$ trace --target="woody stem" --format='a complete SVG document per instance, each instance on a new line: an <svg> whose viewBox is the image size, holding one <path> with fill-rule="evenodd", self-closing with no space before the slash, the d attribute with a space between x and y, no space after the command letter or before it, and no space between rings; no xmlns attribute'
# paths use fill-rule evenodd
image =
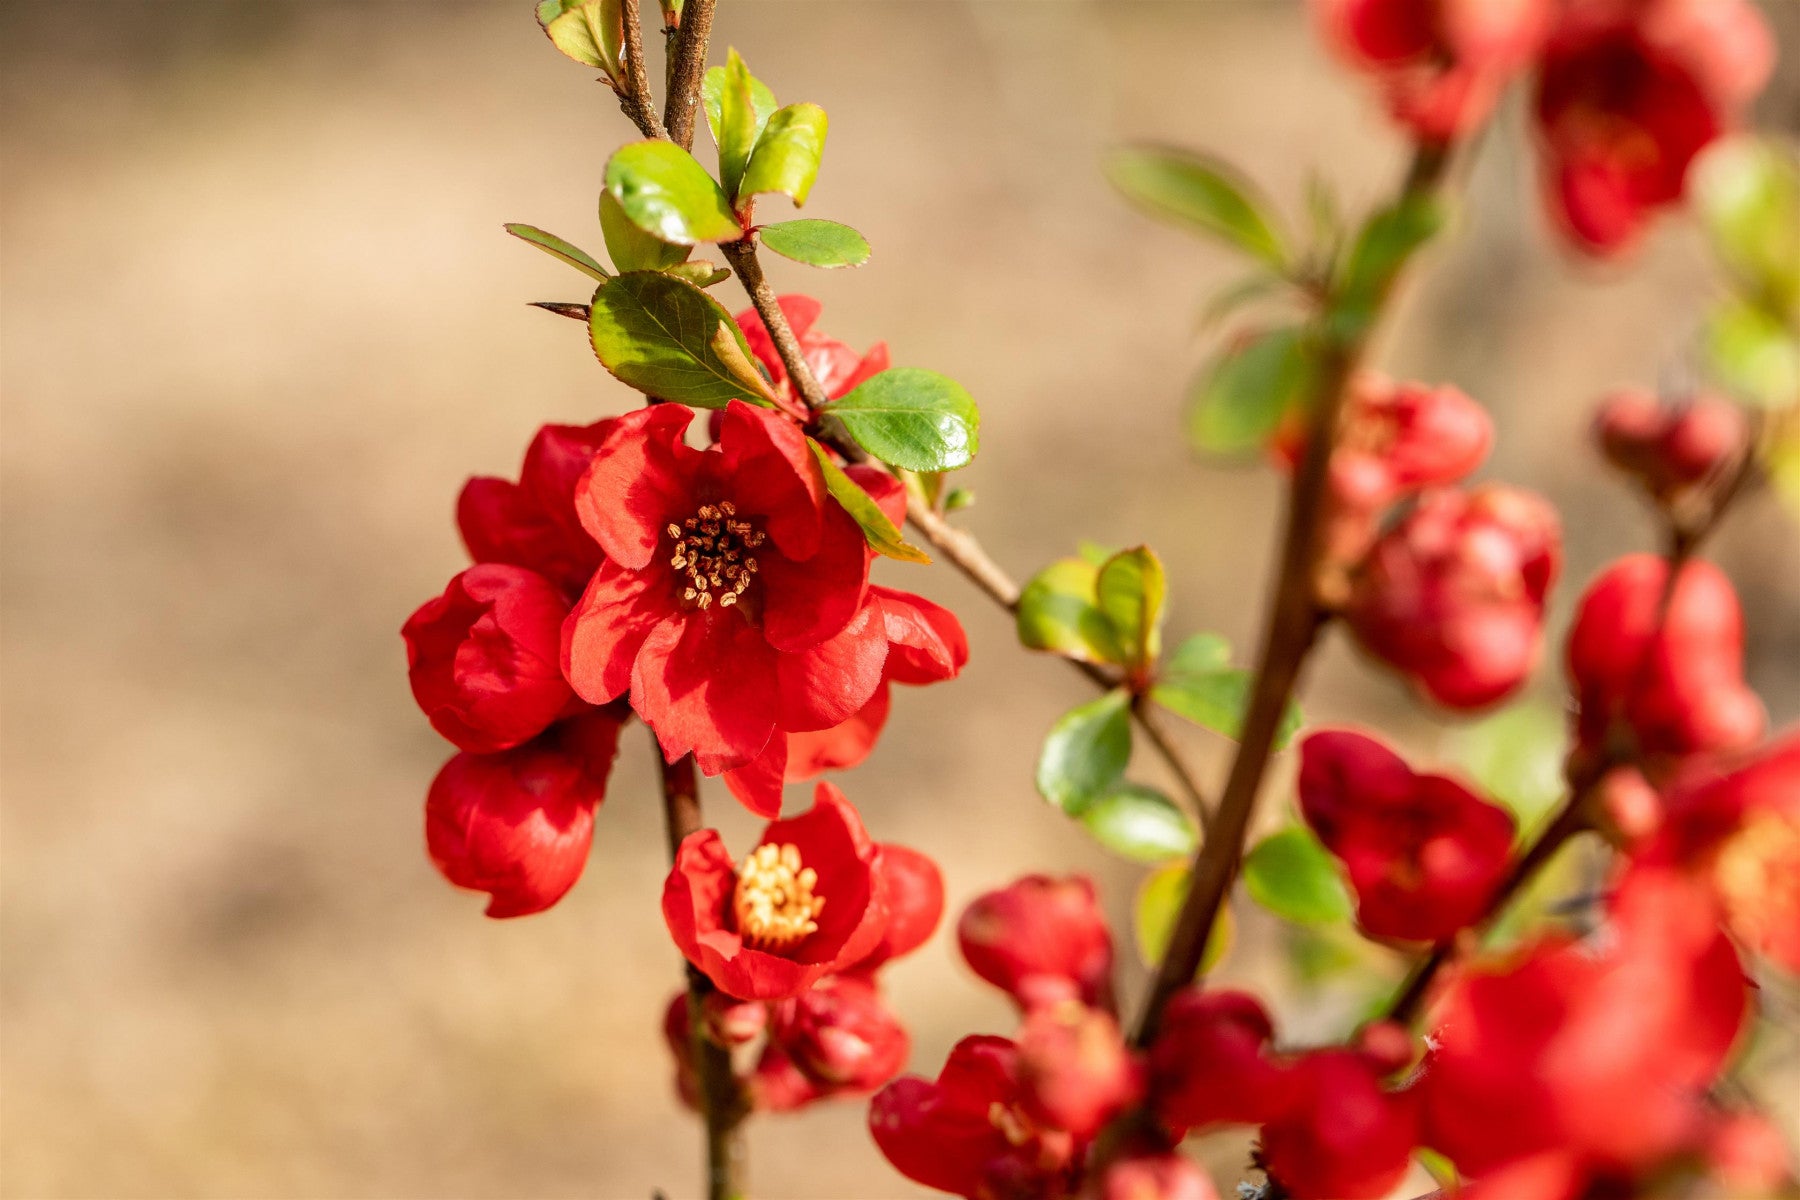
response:
<svg viewBox="0 0 1800 1200"><path fill-rule="evenodd" d="M706 1035L703 1004L716 989L705 975L689 962L686 967L691 1055L698 1082L698 1098L705 1124L708 1200L742 1200L746 1156L741 1127L749 1112L746 1099L734 1073L729 1050ZM683 839L703 826L695 760L689 754L673 763L664 761L658 748L668 845L672 861Z"/></svg>

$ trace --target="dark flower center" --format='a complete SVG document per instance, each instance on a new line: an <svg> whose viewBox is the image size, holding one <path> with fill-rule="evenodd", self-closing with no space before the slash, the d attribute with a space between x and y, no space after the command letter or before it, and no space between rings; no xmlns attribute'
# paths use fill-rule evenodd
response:
<svg viewBox="0 0 1800 1200"><path fill-rule="evenodd" d="M759 567L752 552L763 544L767 536L750 521L738 518L736 506L729 501L701 505L695 515L679 525L672 522L665 529L675 544L670 564L686 580L682 600L704 610L716 602L723 608L736 604L749 587Z"/></svg>

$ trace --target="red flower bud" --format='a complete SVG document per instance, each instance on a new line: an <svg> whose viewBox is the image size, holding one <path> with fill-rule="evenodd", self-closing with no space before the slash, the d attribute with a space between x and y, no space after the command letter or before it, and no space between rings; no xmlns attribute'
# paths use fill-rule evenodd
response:
<svg viewBox="0 0 1800 1200"><path fill-rule="evenodd" d="M1160 1120L1175 1132L1221 1123L1260 1123L1271 1119L1288 1105L1289 1069L1272 1054L1273 1026L1263 1006L1250 994L1232 991L1203 991L1191 987L1176 994L1166 1006L1156 1039L1149 1052L1153 1105Z"/></svg>
<svg viewBox="0 0 1800 1200"><path fill-rule="evenodd" d="M1209 1177L1188 1158L1172 1153L1131 1156L1114 1161L1102 1171L1098 1179L1082 1196L1097 1200L1218 1200L1218 1194Z"/></svg>
<svg viewBox="0 0 1800 1200"><path fill-rule="evenodd" d="M557 588L542 576L519 567L491 564L474 566L453 577L442 596L423 604L403 626L413 695L438 732L464 750L483 755L517 746L543 731L575 698L559 669L560 628L569 605Z"/></svg>
<svg viewBox="0 0 1800 1200"><path fill-rule="evenodd" d="M535 741L494 755L457 754L443 768L431 784L426 804L426 842L433 862L453 885L490 893L486 915L498 918L531 914L550 907L568 891L583 870L591 842L594 812L602 800L621 722L610 713L598 713L567 722Z"/></svg>
<svg viewBox="0 0 1800 1200"><path fill-rule="evenodd" d="M1067 1131L1079 1141L1091 1139L1111 1118L1140 1099L1144 1089L1144 1071L1127 1048L1114 1017L1071 1001L1029 1011L1017 1039L1024 1111L1038 1124Z"/></svg>
<svg viewBox="0 0 1800 1200"><path fill-rule="evenodd" d="M890 960L909 954L930 938L942 917L944 906L944 886L941 872L934 861L918 851L896 844L881 844L878 849L875 870L880 877L890 919L882 939L868 956L855 964L853 970L862 973L872 972Z"/></svg>
<svg viewBox="0 0 1800 1200"><path fill-rule="evenodd" d="M827 1090L802 1071L780 1043L770 1042L760 1055L752 1072L743 1082L750 1105L754 1111L779 1113L797 1111L824 1097Z"/></svg>
<svg viewBox="0 0 1800 1200"><path fill-rule="evenodd" d="M965 909L958 926L959 949L977 976L1007 992L1024 1009L1071 999L1110 1011L1113 950L1109 927L1098 907L1092 882L1078 875L1061 880L1035 874L977 898Z"/></svg>
<svg viewBox="0 0 1800 1200"><path fill-rule="evenodd" d="M877 851L852 806L834 786L820 784L811 811L771 823L741 867L734 865L716 829L700 830L683 839L663 893L663 913L676 946L725 993L751 1001L798 996L823 977L865 958L884 935L888 917L874 863Z"/></svg>
<svg viewBox="0 0 1800 1200"><path fill-rule="evenodd" d="M760 1002L742 1001L719 992L709 992L702 1003L702 1015L706 1036L715 1043L727 1047L746 1045L761 1036L768 1027L769 1019L768 1005Z"/></svg>
<svg viewBox="0 0 1800 1200"><path fill-rule="evenodd" d="M1294 1200L1376 1200L1389 1194L1405 1175L1418 1135L1417 1105L1412 1094L1385 1091L1377 1068L1354 1051L1333 1049L1311 1052L1294 1064L1289 1108L1263 1127L1260 1139L1262 1165Z"/></svg>
<svg viewBox="0 0 1800 1200"><path fill-rule="evenodd" d="M973 1200L1036 1197L1053 1200L1069 1191L1078 1154L1075 1140L1065 1131L1041 1127L1020 1109L1023 1097L1017 1047L1005 1038L975 1035L957 1043L936 1082L909 1075L887 1085L872 1099L868 1125L875 1142L897 1171L919 1184Z"/></svg>
<svg viewBox="0 0 1800 1200"><path fill-rule="evenodd" d="M1657 555L1637 554L1618 560L1595 580L1581 598L1567 646L1567 669L1579 705L1578 734L1582 747L1598 751L1615 734L1629 734L1641 756L1681 755L1746 748L1760 736L1765 719L1760 701L1742 682L1743 624L1735 593L1725 574L1705 561L1686 562L1674 588L1668 588L1668 563Z"/></svg>
<svg viewBox="0 0 1800 1200"><path fill-rule="evenodd" d="M1649 495L1665 503L1683 491L1717 477L1746 452L1750 429L1741 408L1722 398L1705 394L1679 406L1664 407L1653 395L1640 389L1624 389L1605 400L1596 419L1595 432L1603 453L1614 466L1638 478Z"/></svg>
<svg viewBox="0 0 1800 1200"><path fill-rule="evenodd" d="M1402 759L1373 739L1351 731L1320 731L1304 739L1298 789L1302 814L1325 846L1342 863L1357 897L1357 923L1375 937L1440 942L1482 916L1507 871L1516 829L1510 813L1479 798L1460 783L1442 776L1415 774Z"/></svg>
<svg viewBox="0 0 1800 1200"><path fill-rule="evenodd" d="M1468 709L1489 706L1519 688L1538 660L1545 597L1556 574L1560 556L1560 530L1554 511L1540 498L1517 489L1490 484L1469 492L1441 491L1427 495L1410 515L1376 543L1356 581L1346 617L1363 648L1410 679L1425 695L1448 708Z"/></svg>
<svg viewBox="0 0 1800 1200"><path fill-rule="evenodd" d="M773 1036L798 1069L821 1088L836 1091L871 1091L893 1078L905 1064L910 1051L910 1038L897 1017L883 1002L874 984L853 976L829 976L784 1006Z"/></svg>

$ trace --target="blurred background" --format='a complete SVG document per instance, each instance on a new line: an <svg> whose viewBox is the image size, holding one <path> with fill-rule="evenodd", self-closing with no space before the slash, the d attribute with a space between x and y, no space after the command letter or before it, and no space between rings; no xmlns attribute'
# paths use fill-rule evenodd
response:
<svg viewBox="0 0 1800 1200"><path fill-rule="evenodd" d="M691 1196L698 1184L696 1127L675 1103L658 1027L680 973L655 904L665 870L650 744L641 727L628 733L584 880L549 914L499 923L436 876L422 849L423 791L447 751L410 702L398 626L464 562L450 510L469 473L512 475L540 423L592 421L635 400L596 365L580 328L525 303L586 298L580 278L500 231L521 220L598 248L593 207L607 153L634 134L593 75L554 52L526 3L42 2L0 5L1 768L0 1191L15 1197ZM1317 170L1357 212L1387 191L1406 153L1364 88L1326 60L1299 5L1268 0L820 3L724 0L715 28L785 100L816 100L831 112L831 149L807 212L856 224L877 248L867 268L826 274L772 259L777 288L815 291L830 333L961 380L983 405L983 453L962 480L980 495L965 521L1021 577L1085 539L1157 546L1171 567L1174 635L1213 629L1251 646L1278 512L1271 473L1197 466L1177 433L1201 305L1239 264L1125 209L1096 170L1102 149L1128 137L1176 140L1224 153L1288 201ZM1484 145L1460 223L1406 303L1384 363L1393 372L1459 383L1493 409L1501 437L1484 474L1543 490L1566 513L1568 550L1555 627L1588 575L1612 554L1650 545L1651 524L1584 446L1589 405L1610 385L1676 376L1715 281L1694 230L1666 221L1628 266L1576 265L1549 244L1517 103ZM975 657L958 684L898 695L887 737L867 766L840 780L878 835L937 855L957 906L1031 868L1092 871L1122 926L1142 870L1105 857L1032 791L1040 735L1087 686L1063 666L1016 649L1008 622L949 569L882 562L877 574L957 608ZM1711 549L1738 581L1749 617L1749 671L1778 725L1800 717L1800 535L1766 494L1745 505ZM851 1102L752 1124L752 1182L765 1197L899 1197L920 1194L885 1167ZM1333 641L1308 681L1308 718L1380 725L1426 763L1495 754ZM945 932L886 977L927 1075L965 1032L1011 1032L1008 1007L962 968ZM1300 968L1274 921L1244 910L1224 974L1265 989L1296 1039L1331 1037L1370 1000L1369 984ZM1766 128L1800 127L1800 2L1768 2L1787 59L1758 114ZM1762 1044L1764 1090L1794 1118L1794 1047ZM741 850L755 826L715 785L710 810ZM1226 745L1195 729L1191 746L1216 787ZM1279 822L1293 768L1279 762L1264 810ZM1541 713L1560 703L1553 661L1532 685ZM1229 1185L1243 1146L1212 1146ZM1375 951L1376 989L1401 964Z"/></svg>

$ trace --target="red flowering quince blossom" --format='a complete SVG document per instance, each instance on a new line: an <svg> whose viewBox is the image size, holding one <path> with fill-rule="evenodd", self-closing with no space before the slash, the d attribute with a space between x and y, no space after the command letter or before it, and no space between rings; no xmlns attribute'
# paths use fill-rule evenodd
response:
<svg viewBox="0 0 1800 1200"><path fill-rule="evenodd" d="M871 1103L868 1120L873 1139L895 1170L924 1186L973 1200L1022 1200L1026 1197L1057 1200L1073 1193L1080 1161L1076 1139L1067 1131L1040 1124L1025 1112L1026 1093L1017 1045L1006 1038L976 1034L957 1043L935 1082L914 1075L897 1079L878 1092Z"/></svg>
<svg viewBox="0 0 1800 1200"><path fill-rule="evenodd" d="M602 560L601 548L583 528L574 505L575 490L592 457L615 424L610 418L585 426L543 425L528 447L517 483L497 477L471 477L457 499L457 525L472 560L477 563L504 563L526 568L552 581L573 599L583 591Z"/></svg>
<svg viewBox="0 0 1800 1200"><path fill-rule="evenodd" d="M1521 686L1539 659L1545 602L1560 565L1561 529L1553 507L1533 493L1499 485L1484 485L1468 491L1446 489L1427 494L1410 514L1377 541L1356 577L1345 617L1363 649L1406 677L1428 698L1450 709L1476 709L1498 702Z"/></svg>
<svg viewBox="0 0 1800 1200"><path fill-rule="evenodd" d="M1404 940L1442 941L1482 916L1507 873L1517 828L1509 811L1483 800L1453 778L1415 773L1403 759L1374 739L1346 729L1315 732L1302 742L1298 793L1303 817L1329 851L1342 863L1356 897L1358 924L1372 936Z"/></svg>
<svg viewBox="0 0 1800 1200"><path fill-rule="evenodd" d="M683 441L693 410L670 404L650 406L618 419L578 487L576 509L607 557L563 628L563 666L577 694L595 704L629 693L633 709L651 726L670 762L691 751L710 775L742 765L759 756L775 731L830 729L865 706L878 688L888 647L878 612L865 604L869 558L860 528L829 495L801 430L779 413L733 401L723 415L718 444L701 451Z"/></svg>
<svg viewBox="0 0 1800 1200"><path fill-rule="evenodd" d="M1384 1065L1355 1050L1336 1048L1315 1051L1300 1057L1290 1069L1289 1096L1281 1113L1263 1125L1260 1135L1261 1159L1268 1173L1294 1200L1377 1200L1390 1194L1405 1176L1419 1132L1417 1097L1411 1090L1391 1090L1383 1084Z"/></svg>
<svg viewBox="0 0 1800 1200"><path fill-rule="evenodd" d="M1705 393L1668 405L1646 390L1627 387L1611 394L1602 404L1595 420L1595 437L1609 463L1637 479L1652 498L1665 505L1691 489L1720 477L1729 465L1738 462L1749 446L1749 425L1743 409L1725 398Z"/></svg>
<svg viewBox="0 0 1800 1200"><path fill-rule="evenodd" d="M680 951L726 994L743 999L772 1000L798 995L825 976L853 965L876 949L889 922L884 879L876 866L878 851L849 802L830 784L819 784L812 809L801 815L772 822L741 865L733 863L717 830L699 830L682 840L661 903L669 930Z"/></svg>
<svg viewBox="0 0 1800 1200"><path fill-rule="evenodd" d="M1024 1095L1023 1110L1038 1124L1068 1131L1081 1141L1091 1140L1109 1120L1142 1098L1145 1088L1145 1068L1126 1046L1115 1017L1071 1000L1036 1008L1028 1013L1016 1038Z"/></svg>
<svg viewBox="0 0 1800 1200"><path fill-rule="evenodd" d="M444 766L430 786L426 806L426 843L433 862L451 884L491 894L486 916L498 918L521 916L544 910L560 899L579 878L591 846L595 811L603 799L623 717L617 712L597 709L563 722L526 744L494 754L458 753Z"/></svg>
<svg viewBox="0 0 1800 1200"><path fill-rule="evenodd" d="M1330 44L1354 66L1372 75L1383 90L1394 117L1427 142L1445 142L1483 122L1507 81L1530 62L1548 24L1549 0L1314 0L1313 6Z"/></svg>
<svg viewBox="0 0 1800 1200"><path fill-rule="evenodd" d="M1419 1084L1428 1144L1449 1155L1467 1179L1517 1172L1541 1183L1540 1200L1573 1200L1591 1182L1609 1182L1623 1194L1635 1194L1630 1181L1705 1143L1717 1114L1707 1096L1746 1024L1748 989L1734 949L1694 885L1668 870L1630 871L1610 898L1608 926L1592 944L1551 934L1497 964L1473 966L1451 981L1433 1006L1434 1042Z"/></svg>
<svg viewBox="0 0 1800 1200"><path fill-rule="evenodd" d="M799 343L804 361L829 400L840 398L868 378L890 367L890 354L885 342L878 342L865 354L859 354L846 344L813 329L822 310L821 303L808 295L791 294L778 297L778 304ZM759 314L752 307L735 316L750 350L768 374L778 398L796 415L805 416L805 408Z"/></svg>
<svg viewBox="0 0 1800 1200"><path fill-rule="evenodd" d="M1627 739L1638 756L1654 759L1747 749L1762 735L1766 716L1759 698L1742 681L1744 622L1731 580L1714 565L1697 559L1684 564L1672 588L1666 559L1652 554L1633 554L1614 562L1593 581L1581 598L1567 644L1567 670L1578 705L1577 736L1582 750L1598 755L1612 742Z"/></svg>
<svg viewBox="0 0 1800 1200"><path fill-rule="evenodd" d="M782 1003L776 1011L768 1053L781 1053L812 1083L819 1094L868 1092L892 1079L904 1066L912 1048L908 1031L882 998L874 979L862 975L841 974L826 977L810 989Z"/></svg>
<svg viewBox="0 0 1800 1200"><path fill-rule="evenodd" d="M1774 42L1766 23L1750 0L1565 0L1545 44L1535 105L1550 207L1576 247L1593 255L1612 255L1632 246L1654 213L1682 199L1690 165L1702 149L1731 128L1768 79L1774 64Z"/></svg>
<svg viewBox="0 0 1800 1200"><path fill-rule="evenodd" d="M1256 997L1240 991L1185 988L1168 1002L1149 1054L1153 1107L1162 1124L1177 1133L1222 1123L1259 1124L1273 1118L1288 1107L1292 1077L1288 1063L1273 1053L1274 1027L1266 1010Z"/></svg>
<svg viewBox="0 0 1800 1200"><path fill-rule="evenodd" d="M1112 973L1114 952L1110 930L1090 880L1079 875L1061 879L1031 874L1004 888L979 896L965 908L958 925L959 949L975 974L1009 994L1022 1010L1071 999L1102 1010L1112 1009Z"/></svg>

